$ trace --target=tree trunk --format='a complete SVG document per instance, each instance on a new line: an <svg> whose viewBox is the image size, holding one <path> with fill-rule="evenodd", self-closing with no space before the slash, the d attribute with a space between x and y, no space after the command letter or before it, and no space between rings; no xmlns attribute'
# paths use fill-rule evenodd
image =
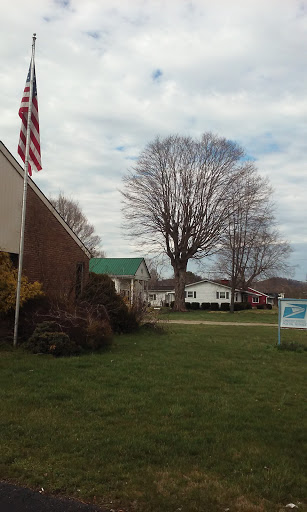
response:
<svg viewBox="0 0 307 512"><path fill-rule="evenodd" d="M182 263L178 266L173 266L174 270L175 286L175 298L173 310L176 311L186 311L185 300L185 291L186 271L187 263Z"/></svg>
<svg viewBox="0 0 307 512"><path fill-rule="evenodd" d="M230 309L230 313L234 313L235 294L235 288L236 290L234 282L232 280L231 289L231 296Z"/></svg>

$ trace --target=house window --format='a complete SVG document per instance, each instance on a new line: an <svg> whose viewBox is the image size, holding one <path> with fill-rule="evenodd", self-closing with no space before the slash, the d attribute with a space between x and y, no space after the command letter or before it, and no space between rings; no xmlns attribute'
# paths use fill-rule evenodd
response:
<svg viewBox="0 0 307 512"><path fill-rule="evenodd" d="M188 298L193 298L193 292L192 291L188 291Z"/></svg>
<svg viewBox="0 0 307 512"><path fill-rule="evenodd" d="M219 299L219 293L217 290L216 295L216 299Z"/></svg>
<svg viewBox="0 0 307 512"><path fill-rule="evenodd" d="M155 302L156 298L156 294L150 294L149 296L149 300L154 300Z"/></svg>
<svg viewBox="0 0 307 512"><path fill-rule="evenodd" d="M236 292L235 297L235 302L238 302L238 295Z"/></svg>
<svg viewBox="0 0 307 512"><path fill-rule="evenodd" d="M226 299L229 299L229 292L226 292Z"/></svg>
<svg viewBox="0 0 307 512"><path fill-rule="evenodd" d="M79 296L82 292L83 288L83 284L84 268L84 262L80 262L82 263L77 263L76 268L76 288L75 286L76 297L80 297Z"/></svg>
<svg viewBox="0 0 307 512"><path fill-rule="evenodd" d="M252 300L253 303L259 303L259 297L253 297Z"/></svg>
<svg viewBox="0 0 307 512"><path fill-rule="evenodd" d="M196 291L194 291L194 298L196 298Z"/></svg>
<svg viewBox="0 0 307 512"><path fill-rule="evenodd" d="M220 295L220 299L225 299L226 297L226 296L225 292L220 292L219 295Z"/></svg>

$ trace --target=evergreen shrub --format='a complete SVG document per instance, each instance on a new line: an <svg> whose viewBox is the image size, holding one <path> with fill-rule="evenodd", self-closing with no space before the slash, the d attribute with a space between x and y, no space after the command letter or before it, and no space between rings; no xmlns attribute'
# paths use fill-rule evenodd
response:
<svg viewBox="0 0 307 512"><path fill-rule="evenodd" d="M210 305L210 309L213 311L218 311L219 309L219 303L213 302Z"/></svg>
<svg viewBox="0 0 307 512"><path fill-rule="evenodd" d="M208 302L205 302L201 304L201 309L204 310L209 310L211 306L212 305Z"/></svg>
<svg viewBox="0 0 307 512"><path fill-rule="evenodd" d="M130 332L138 328L139 324L138 317L139 312L139 303L130 309L122 297L116 293L115 284L109 276L104 274L100 274L90 273L88 282L79 300L80 305L85 303L95 307L100 317L109 320L113 332L120 333L125 333Z"/></svg>
<svg viewBox="0 0 307 512"><path fill-rule="evenodd" d="M192 302L191 305L191 310L199 310L200 308L200 303L198 302Z"/></svg>
<svg viewBox="0 0 307 512"><path fill-rule="evenodd" d="M80 348L72 341L66 333L59 331L59 327L57 323L52 321L46 321L37 325L37 326L32 335L24 345L25 349L35 354L41 353L44 354L51 354L56 357L63 356L69 356L77 354L80 352Z"/></svg>
<svg viewBox="0 0 307 512"><path fill-rule="evenodd" d="M229 311L230 309L230 304L228 303L221 303L220 309L223 311Z"/></svg>
<svg viewBox="0 0 307 512"><path fill-rule="evenodd" d="M238 302L234 304L234 311L242 311L246 309L246 303L242 303Z"/></svg>

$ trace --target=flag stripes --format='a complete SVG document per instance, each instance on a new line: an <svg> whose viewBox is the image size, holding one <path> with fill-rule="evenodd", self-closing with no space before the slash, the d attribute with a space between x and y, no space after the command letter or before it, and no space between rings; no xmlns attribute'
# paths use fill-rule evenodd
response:
<svg viewBox="0 0 307 512"><path fill-rule="evenodd" d="M38 171L42 169L41 163L40 146L39 121L38 108L37 93L35 69L34 66L33 75L33 83L32 106L31 111L30 134L29 159L28 170L30 176L32 176L32 169ZM25 163L27 126L30 92L30 75L31 65L29 71L27 78L19 111L19 116L22 122L21 124L20 137L18 147L18 153Z"/></svg>

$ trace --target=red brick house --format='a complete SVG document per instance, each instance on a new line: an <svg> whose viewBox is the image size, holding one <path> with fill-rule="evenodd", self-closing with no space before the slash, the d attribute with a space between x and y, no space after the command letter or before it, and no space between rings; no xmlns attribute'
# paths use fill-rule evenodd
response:
<svg viewBox="0 0 307 512"><path fill-rule="evenodd" d="M73 298L78 294L88 279L90 253L69 227L31 178L29 176L28 184L23 266L23 272L31 282L38 281L42 283L44 291L50 296L57 296ZM14 261L18 261L21 218L24 170L18 163L1 141L0 143L0 251L9 252Z"/></svg>

